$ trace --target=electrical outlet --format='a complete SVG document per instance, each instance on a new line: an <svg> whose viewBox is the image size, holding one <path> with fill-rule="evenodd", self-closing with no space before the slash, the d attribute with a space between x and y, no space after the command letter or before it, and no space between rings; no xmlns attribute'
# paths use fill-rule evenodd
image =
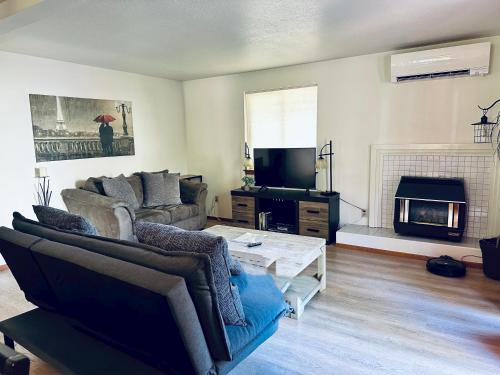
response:
<svg viewBox="0 0 500 375"><path fill-rule="evenodd" d="M219 202L219 197L217 196L215 196L214 200L215 202Z"/></svg>

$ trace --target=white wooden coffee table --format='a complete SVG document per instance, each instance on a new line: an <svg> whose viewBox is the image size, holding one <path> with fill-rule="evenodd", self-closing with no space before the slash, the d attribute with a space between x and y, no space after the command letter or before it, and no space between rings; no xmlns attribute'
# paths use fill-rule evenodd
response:
<svg viewBox="0 0 500 375"><path fill-rule="evenodd" d="M283 285L282 281L286 279L285 298L294 310L291 315L292 318L299 319L303 312L305 306L316 293L326 289L326 239L264 231L219 225L205 229L205 231L226 238L231 255L242 262L248 264L266 269L274 275L278 283ZM234 240L246 233L254 234L263 245L248 248L245 244ZM317 272L314 276L300 275L311 264L317 260Z"/></svg>

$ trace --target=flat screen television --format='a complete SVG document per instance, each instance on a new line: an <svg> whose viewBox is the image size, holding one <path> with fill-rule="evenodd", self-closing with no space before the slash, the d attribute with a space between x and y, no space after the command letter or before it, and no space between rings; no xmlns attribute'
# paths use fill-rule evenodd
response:
<svg viewBox="0 0 500 375"><path fill-rule="evenodd" d="M316 172L315 168L316 160L316 148L254 148L254 155L255 184L258 186L294 188L301 189L315 189L316 183Z"/></svg>

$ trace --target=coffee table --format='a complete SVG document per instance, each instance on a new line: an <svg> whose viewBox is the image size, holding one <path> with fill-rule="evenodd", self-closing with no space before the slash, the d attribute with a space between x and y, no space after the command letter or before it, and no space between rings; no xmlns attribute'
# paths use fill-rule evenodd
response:
<svg viewBox="0 0 500 375"><path fill-rule="evenodd" d="M326 240L318 238L242 228L221 225L217 225L204 230L208 232L226 238L231 255L243 263L262 268L273 274L278 285L285 286L281 289L285 294L285 298L294 310L289 316L298 320L303 312L306 305L315 294L326 289ZM263 245L248 248L245 244L234 240L247 233L254 235ZM300 274L315 261L317 262L317 273L312 276Z"/></svg>

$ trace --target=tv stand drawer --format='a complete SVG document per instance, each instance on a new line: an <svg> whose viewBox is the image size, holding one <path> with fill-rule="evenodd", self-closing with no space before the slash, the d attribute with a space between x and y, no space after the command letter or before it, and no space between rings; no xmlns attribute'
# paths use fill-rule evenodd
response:
<svg viewBox="0 0 500 375"><path fill-rule="evenodd" d="M299 221L318 221L328 223L328 204L319 202L299 201Z"/></svg>
<svg viewBox="0 0 500 375"><path fill-rule="evenodd" d="M255 200L253 197L237 196L232 196L232 209L233 211L246 212L250 213L254 216L255 208Z"/></svg>
<svg viewBox="0 0 500 375"><path fill-rule="evenodd" d="M236 196L232 196L232 215L233 221L237 226L253 229L255 229L255 199L252 197Z"/></svg>
<svg viewBox="0 0 500 375"><path fill-rule="evenodd" d="M253 229L255 229L255 217L253 214L251 215L244 213L233 211L233 222L238 226Z"/></svg>
<svg viewBox="0 0 500 375"><path fill-rule="evenodd" d="M299 224L299 234L301 235L315 237L328 239L329 234L328 227L328 223L324 222L300 221Z"/></svg>

